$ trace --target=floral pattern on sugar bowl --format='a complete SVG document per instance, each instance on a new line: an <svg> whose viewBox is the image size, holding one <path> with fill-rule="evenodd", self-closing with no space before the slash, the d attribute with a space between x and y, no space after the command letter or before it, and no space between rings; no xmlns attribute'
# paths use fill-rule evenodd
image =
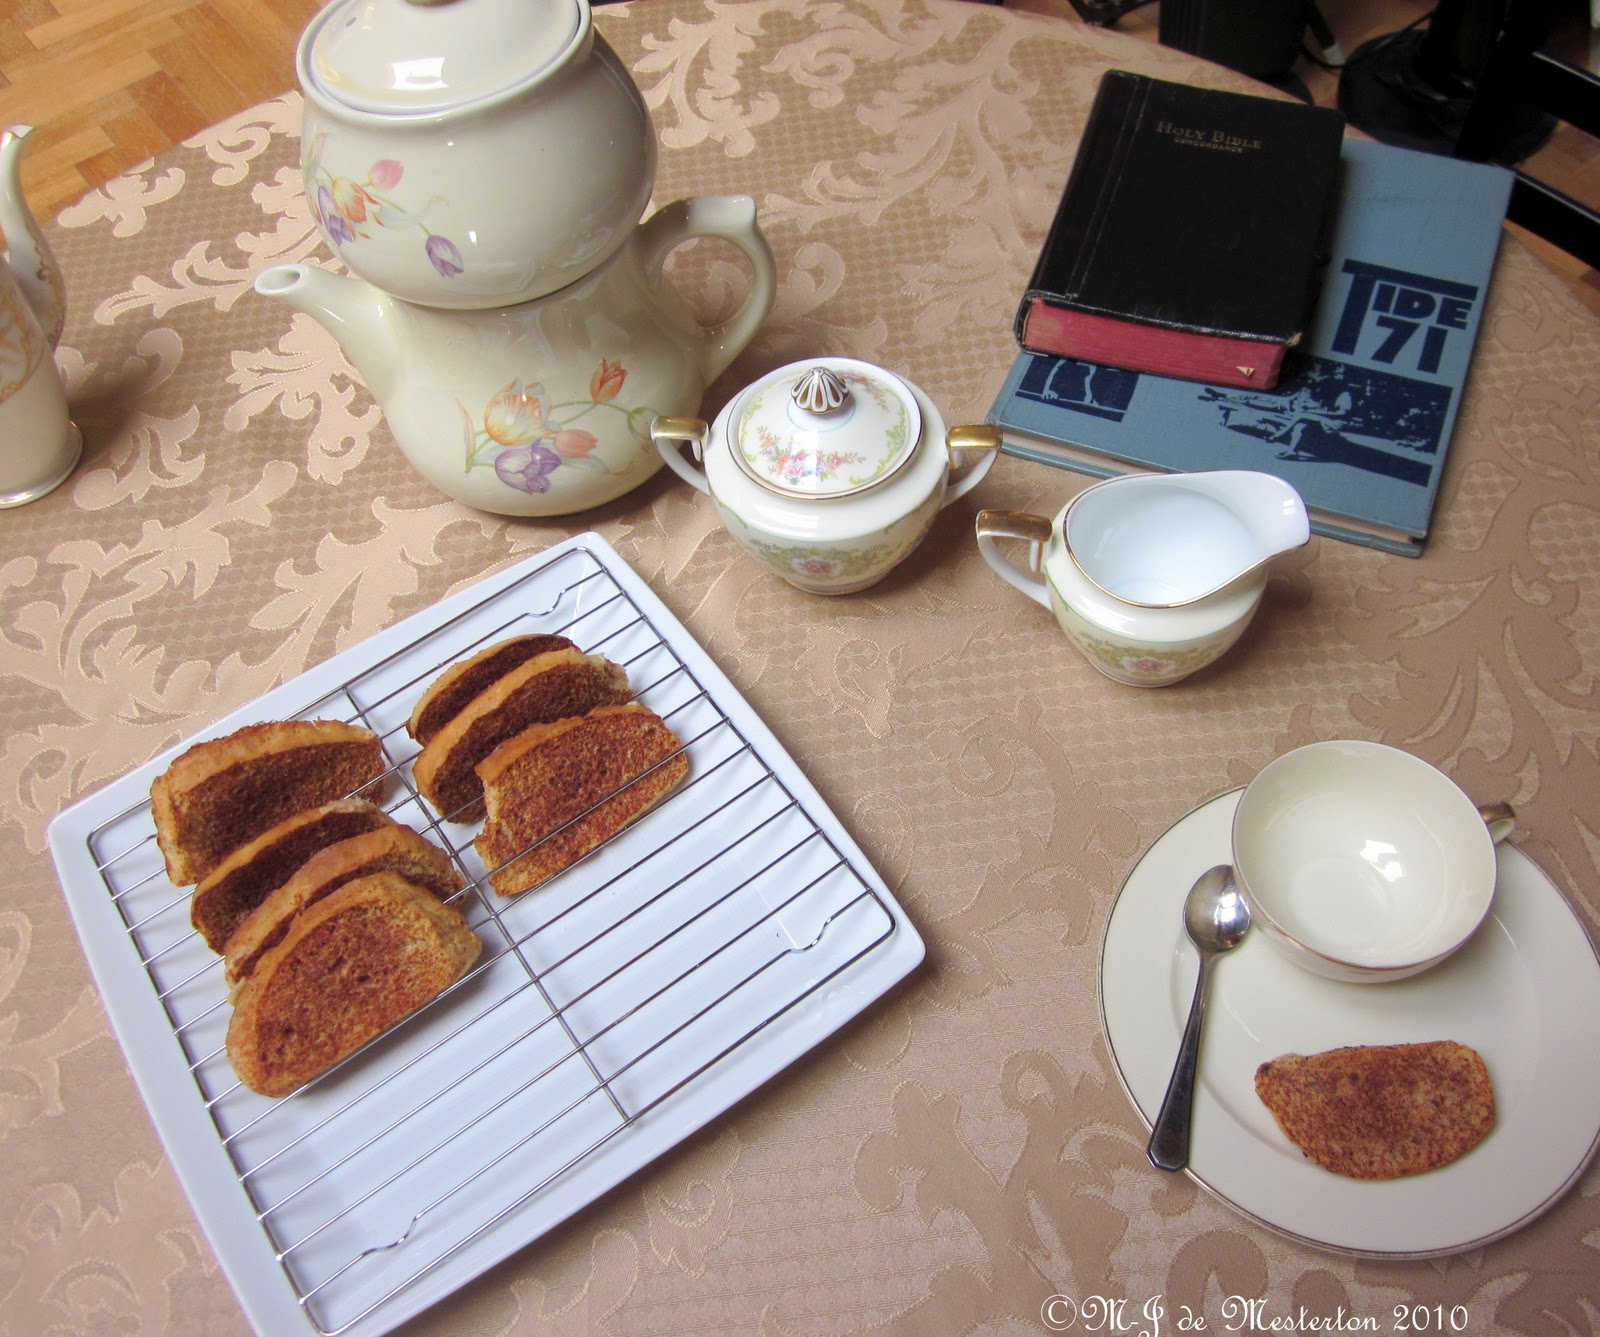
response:
<svg viewBox="0 0 1600 1337"><path fill-rule="evenodd" d="M733 398L711 425L699 419L659 418L650 430L668 466L712 499L728 532L772 572L801 589L818 594L844 594L867 588L885 576L920 544L941 508L980 483L998 452L999 432L984 426L946 429L936 407L920 388L866 362L833 358L781 367ZM952 478L952 458L968 451L979 451L978 463ZM693 463L681 453L685 441L692 446Z"/></svg>
<svg viewBox="0 0 1600 1337"><path fill-rule="evenodd" d="M761 530L745 523L725 505L719 506L719 513L730 533L753 555L782 578L812 593L847 594L872 586L910 554L922 539L940 507L941 497L931 493L920 507L877 536L878 542L850 541L834 544L816 542L792 543L770 541Z"/></svg>
<svg viewBox="0 0 1600 1337"><path fill-rule="evenodd" d="M756 476L764 476L795 491L834 494L870 486L903 461L910 437L912 416L905 401L891 395L879 380L846 369L837 373L844 395L840 410L824 421L815 442L797 447L786 409L780 406L781 418L769 421L768 400L775 386L765 385L755 388L747 410L750 424L749 439L740 449ZM862 438L854 409L854 395L866 396L877 413L865 450L851 447ZM776 392L787 393L781 381Z"/></svg>
<svg viewBox="0 0 1600 1337"><path fill-rule="evenodd" d="M314 135L303 163L304 181L316 222L335 250L344 256L346 249L375 236L374 229L419 230L425 257L439 276L448 280L463 273L462 252L450 238L429 228L428 213L444 202L437 194L418 204L406 205L394 192L404 178L404 164L395 158L382 158L372 163L362 181L334 175L322 165L327 136L325 132Z"/></svg>
<svg viewBox="0 0 1600 1337"><path fill-rule="evenodd" d="M467 471L490 467L502 483L521 492L536 494L550 492L555 471L564 467L601 474L617 474L597 451L601 438L577 422L598 410L622 416L626 431L646 449L648 422L657 415L649 406L628 407L617 400L629 373L621 362L602 358L589 383L589 399L552 403L544 384L514 379L493 396L477 416L458 400L464 428L464 466Z"/></svg>

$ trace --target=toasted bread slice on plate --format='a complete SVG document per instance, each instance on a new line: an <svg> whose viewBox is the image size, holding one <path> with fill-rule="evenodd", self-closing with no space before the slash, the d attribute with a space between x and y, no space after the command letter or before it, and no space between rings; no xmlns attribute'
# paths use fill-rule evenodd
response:
<svg viewBox="0 0 1600 1337"><path fill-rule="evenodd" d="M1256 1090L1290 1140L1318 1164L1335 1173L1359 1179L1384 1180L1417 1174L1448 1164L1472 1149L1494 1128L1496 1117L1494 1092L1485 1063L1476 1050L1451 1040L1419 1043L1345 1047L1310 1055L1286 1055L1259 1065L1255 1079Z"/></svg>
<svg viewBox="0 0 1600 1337"><path fill-rule="evenodd" d="M316 852L252 911L226 942L225 980L232 989L251 974L264 954L284 939L295 915L354 879L379 872L395 872L444 902L464 888L466 882L444 851L411 828L396 822L336 842Z"/></svg>
<svg viewBox="0 0 1600 1337"><path fill-rule="evenodd" d="M569 638L556 634L530 633L495 642L468 658L454 664L435 679L417 700L407 724L407 733L420 745L425 745L480 693L511 671L535 656L555 650L577 648Z"/></svg>
<svg viewBox="0 0 1600 1337"><path fill-rule="evenodd" d="M198 883L234 851L295 814L342 797L380 797L386 764L378 736L365 728L334 720L287 720L248 725L227 736L197 744L178 756L150 787L156 838L172 882L179 887Z"/></svg>
<svg viewBox="0 0 1600 1337"><path fill-rule="evenodd" d="M536 886L603 843L658 803L688 772L688 760L679 739L658 715L637 703L596 708L586 716L533 726L496 748L479 766L487 810L486 827L474 843L490 872L490 883L501 896L515 895Z"/></svg>
<svg viewBox="0 0 1600 1337"><path fill-rule="evenodd" d="M385 872L354 879L295 916L284 939L266 953L237 992L226 1041L228 1055L241 1082L260 1094L277 1097L292 1093L435 998L465 975L480 953L481 943L459 912L397 874Z"/></svg>
<svg viewBox="0 0 1600 1337"><path fill-rule="evenodd" d="M435 734L416 759L413 776L420 792L448 821L477 821L484 815L482 784L474 768L500 744L530 726L582 715L599 706L620 704L632 698L625 670L600 655L587 655L573 648L540 653L496 680Z"/></svg>

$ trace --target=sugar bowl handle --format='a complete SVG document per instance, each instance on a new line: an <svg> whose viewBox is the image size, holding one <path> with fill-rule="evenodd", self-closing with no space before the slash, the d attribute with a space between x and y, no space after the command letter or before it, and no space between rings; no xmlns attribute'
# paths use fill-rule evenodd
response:
<svg viewBox="0 0 1600 1337"><path fill-rule="evenodd" d="M999 454L1002 437L1000 428L990 425L961 425L952 427L946 433L946 444L950 468L955 468L962 455L972 452L983 452L982 456L962 475L948 485L942 505L948 505L971 490L986 476Z"/></svg>
<svg viewBox="0 0 1600 1337"><path fill-rule="evenodd" d="M1049 593L1042 573L1044 547L1052 536L1052 522L1047 518L1027 513L999 510L982 510L976 518L976 532L979 549L987 562L1001 578L1045 607L1050 607ZM1008 559L998 546L1000 539L1020 540L1029 544L1026 570L1021 569Z"/></svg>
<svg viewBox="0 0 1600 1337"><path fill-rule="evenodd" d="M657 416L651 423L651 437L664 461L674 472L701 492L710 494L709 483L704 471L705 447L710 426L703 420L685 417ZM681 448L684 443L689 443L695 463L691 464L685 457Z"/></svg>

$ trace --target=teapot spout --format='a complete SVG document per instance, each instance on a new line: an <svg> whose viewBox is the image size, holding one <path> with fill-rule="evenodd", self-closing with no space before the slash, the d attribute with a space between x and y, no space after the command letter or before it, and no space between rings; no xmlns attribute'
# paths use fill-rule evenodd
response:
<svg viewBox="0 0 1600 1337"><path fill-rule="evenodd" d="M53 349L59 342L65 322L64 285L59 267L26 203L21 180L21 160L24 142L34 127L21 124L0 131L0 230L4 235L9 266L17 283Z"/></svg>
<svg viewBox="0 0 1600 1337"><path fill-rule="evenodd" d="M284 301L315 319L330 332L380 405L390 397L401 361L393 298L363 280L339 276L307 264L291 264L272 267L258 275L253 286L260 295Z"/></svg>

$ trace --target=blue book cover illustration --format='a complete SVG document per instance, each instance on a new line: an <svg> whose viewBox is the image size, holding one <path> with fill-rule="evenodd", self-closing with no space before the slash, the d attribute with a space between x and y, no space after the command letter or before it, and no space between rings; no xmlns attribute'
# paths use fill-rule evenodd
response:
<svg viewBox="0 0 1600 1337"><path fill-rule="evenodd" d="M1345 142L1340 201L1316 312L1306 342L1275 389L1264 392L1169 379L1082 361L1024 352L1018 357L988 417L1004 430L1006 453L1101 476L1141 469L1184 471L1242 468L1274 472L1301 491L1318 532L1413 556L1422 550L1488 289L1512 177L1506 170L1358 140Z"/></svg>

